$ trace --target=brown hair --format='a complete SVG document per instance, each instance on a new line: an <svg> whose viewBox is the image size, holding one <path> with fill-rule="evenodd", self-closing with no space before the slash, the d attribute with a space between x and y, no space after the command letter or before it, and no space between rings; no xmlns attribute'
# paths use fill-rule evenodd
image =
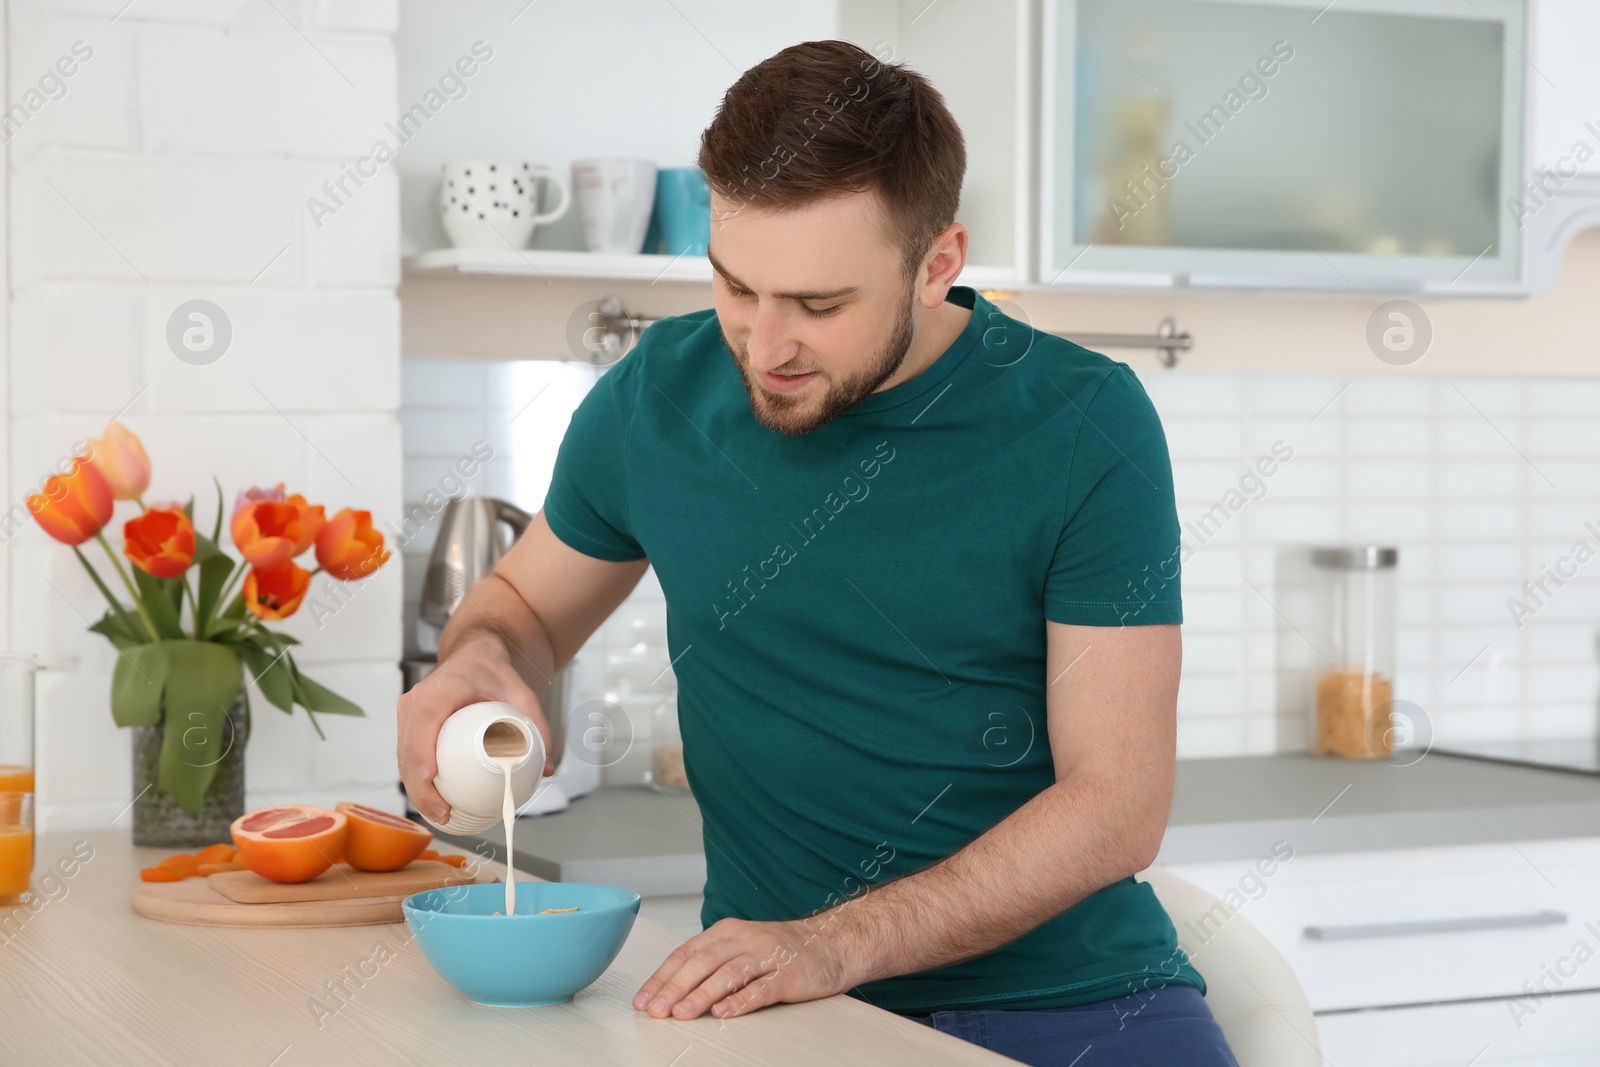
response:
<svg viewBox="0 0 1600 1067"><path fill-rule="evenodd" d="M792 45L745 72L727 91L711 124L703 132L697 162L709 185L721 197L756 208L786 210L853 193L875 191L885 211L890 236L901 249L903 275L912 281L934 238L955 220L966 163L963 135L940 94L924 76L900 64L887 63L858 46L841 40L818 40Z"/></svg>

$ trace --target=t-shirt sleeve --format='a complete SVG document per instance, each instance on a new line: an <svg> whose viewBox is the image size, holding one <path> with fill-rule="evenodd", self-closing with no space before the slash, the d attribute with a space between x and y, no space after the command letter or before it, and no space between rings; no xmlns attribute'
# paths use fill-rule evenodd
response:
<svg viewBox="0 0 1600 1067"><path fill-rule="evenodd" d="M626 561L644 558L646 554L632 533L628 499L628 460L636 382L640 373L641 344L601 376L576 408L559 448L543 509L547 523L558 539L587 556L609 561Z"/></svg>
<svg viewBox="0 0 1600 1067"><path fill-rule="evenodd" d="M1138 378L1126 364L1118 362L1086 403L1069 464L1063 523L1045 583L1044 612L1048 620L1069 624L1102 626L1182 623L1180 536L1169 453L1158 414ZM1068 403L1085 404L1073 397Z"/></svg>

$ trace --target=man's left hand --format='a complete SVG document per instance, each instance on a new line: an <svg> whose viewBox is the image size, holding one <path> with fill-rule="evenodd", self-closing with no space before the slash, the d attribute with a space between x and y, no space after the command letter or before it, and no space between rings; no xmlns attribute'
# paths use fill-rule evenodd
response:
<svg viewBox="0 0 1600 1067"><path fill-rule="evenodd" d="M633 1002L635 1010L646 1010L654 1018L693 1019L709 1009L716 1018L727 1018L747 1013L774 1003L806 1001L826 997L854 987L861 979L850 974L840 932L808 927L804 921L755 922L726 917L676 948L641 988ZM811 921L826 922L827 912Z"/></svg>

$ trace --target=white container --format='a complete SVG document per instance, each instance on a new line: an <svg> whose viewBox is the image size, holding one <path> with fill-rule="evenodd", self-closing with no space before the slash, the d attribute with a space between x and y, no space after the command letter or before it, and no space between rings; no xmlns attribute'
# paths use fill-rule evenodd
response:
<svg viewBox="0 0 1600 1067"><path fill-rule="evenodd" d="M519 808L533 796L542 777L547 755L543 741L533 722L508 703L485 701L465 706L451 715L440 728L436 749L437 771L432 783L451 809L446 823L427 822L444 832L457 835L478 833L503 820L504 776L491 754L491 750L521 754L511 773L514 808Z"/></svg>
<svg viewBox="0 0 1600 1067"><path fill-rule="evenodd" d="M634 255L641 252L654 207L657 167L652 160L625 158L586 158L571 162L572 185L582 219L587 249L593 253Z"/></svg>

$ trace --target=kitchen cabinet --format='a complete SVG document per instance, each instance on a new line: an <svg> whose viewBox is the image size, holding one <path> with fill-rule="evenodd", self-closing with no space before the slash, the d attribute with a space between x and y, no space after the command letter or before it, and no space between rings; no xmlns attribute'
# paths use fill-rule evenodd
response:
<svg viewBox="0 0 1600 1067"><path fill-rule="evenodd" d="M1225 898L1231 890L1243 915L1282 952L1299 977L1316 1014L1329 1061L1395 1066L1449 1062L1526 1062L1535 1056L1600 1058L1600 1033L1592 1013L1600 995L1600 836L1445 847L1296 856L1266 877L1252 872L1250 860L1170 865L1169 870ZM1179 931L1203 975L1205 970L1204 931Z"/></svg>
<svg viewBox="0 0 1600 1067"><path fill-rule="evenodd" d="M1043 0L1040 278L1123 276L1176 285L1364 289L1513 291L1523 277L1525 233L1501 194L1518 186L1526 167L1528 12L1525 0L1353 0L1332 9L1322 0L1244 3L1203 0Z"/></svg>
<svg viewBox="0 0 1600 1067"><path fill-rule="evenodd" d="M1046 288L1196 288L1349 292L1405 291L1446 296L1519 296L1551 290L1571 236L1600 220L1600 77L1591 58L1600 46L1600 8L1580 0L1356 0L1333 7L1322 0L1137 0L1039 0L1038 254L1031 285Z"/></svg>

